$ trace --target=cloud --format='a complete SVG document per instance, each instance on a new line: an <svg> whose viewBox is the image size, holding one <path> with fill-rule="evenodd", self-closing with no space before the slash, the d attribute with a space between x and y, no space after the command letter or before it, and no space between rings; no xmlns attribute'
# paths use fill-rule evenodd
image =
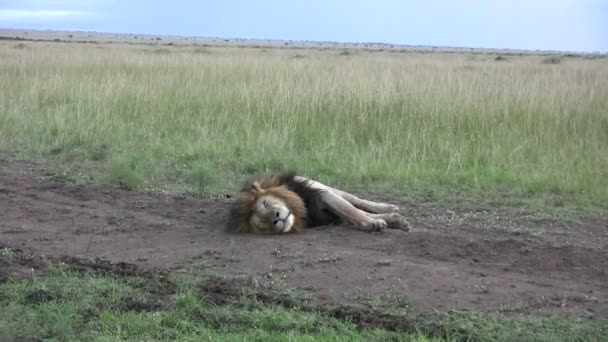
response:
<svg viewBox="0 0 608 342"><path fill-rule="evenodd" d="M8 1L3 1L0 7L10 8L31 9L61 9L70 8L74 9L79 8L92 8L114 4L115 0L10 0Z"/></svg>
<svg viewBox="0 0 608 342"><path fill-rule="evenodd" d="M61 20L71 18L76 18L83 17L91 15L91 13L84 11L62 10L31 10L9 9L0 9L0 21L34 20Z"/></svg>

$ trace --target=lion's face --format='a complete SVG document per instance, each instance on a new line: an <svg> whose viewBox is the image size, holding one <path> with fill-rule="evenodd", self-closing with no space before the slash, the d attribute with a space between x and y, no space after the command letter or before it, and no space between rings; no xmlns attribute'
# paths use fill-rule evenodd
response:
<svg viewBox="0 0 608 342"><path fill-rule="evenodd" d="M249 221L249 223L254 230L261 232L265 232L286 233L291 231L295 221L295 217L289 209L285 202L280 198L270 195L261 195L255 202L253 206L253 211Z"/></svg>
<svg viewBox="0 0 608 342"><path fill-rule="evenodd" d="M273 176L259 179L245 186L241 191L235 205L231 211L229 225L238 232L287 233L296 233L302 231L307 225L307 210L303 199L296 193L287 187L283 178ZM290 179L294 178L293 174Z"/></svg>

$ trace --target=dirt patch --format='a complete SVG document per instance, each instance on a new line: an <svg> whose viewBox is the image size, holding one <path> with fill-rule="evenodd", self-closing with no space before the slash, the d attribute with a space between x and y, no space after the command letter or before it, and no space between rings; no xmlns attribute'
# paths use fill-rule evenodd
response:
<svg viewBox="0 0 608 342"><path fill-rule="evenodd" d="M108 260L99 258L91 259L82 258L71 256L63 256L58 259L64 263L68 264L70 268L82 271L92 271L102 273L114 274L126 276L133 276L140 275L138 268L135 264L123 262L117 262L113 263Z"/></svg>
<svg viewBox="0 0 608 342"><path fill-rule="evenodd" d="M0 284L10 278L15 279L31 278L34 274L38 274L42 269L43 273L46 267L46 262L42 257L24 253L20 251L16 251L2 244L0 239Z"/></svg>
<svg viewBox="0 0 608 342"><path fill-rule="evenodd" d="M167 302L161 298L144 298L146 299L139 300L131 299L124 303L124 309L128 311L145 312L150 312L159 311L167 307Z"/></svg>
<svg viewBox="0 0 608 342"><path fill-rule="evenodd" d="M405 331L413 333L420 331L423 322L422 317L417 318L406 319L398 315L393 315L369 308L346 305L333 306L335 307L324 308L323 312L329 316L342 320L349 321L356 325L362 329L371 329L378 328L390 331ZM429 319L424 329L429 336L440 337L445 337L444 333L436 323L434 319Z"/></svg>
<svg viewBox="0 0 608 342"><path fill-rule="evenodd" d="M224 305L235 302L243 296L243 289L248 285L239 280L233 279L233 280L217 278L213 278L202 283L199 288L202 296L205 298L206 302L212 305Z"/></svg>
<svg viewBox="0 0 608 342"><path fill-rule="evenodd" d="M474 212L456 208L429 208L410 206L404 210L414 227L412 232L391 231L369 234L345 225L313 229L297 235L264 236L226 234L224 228L229 202L170 196L159 196L102 186L72 186L41 180L47 172L29 163L6 158L0 161L0 246L26 250L34 255L0 267L0 280L9 276L26 276L39 266L36 258L43 256L60 258L77 268L127 275L149 269L178 268L184 260L195 259L198 266L226 275L253 275L269 285L284 285L312 292L321 302L344 303L356 296L377 296L386 298L407 295L412 307L424 312L453 309L500 310L506 312L547 313L583 313L591 317L608 315L608 274L604 266L608 264L608 218L596 218L564 227L548 218L521 217L511 213L480 211ZM200 289L219 304L231 295L211 286ZM542 234L521 234L530 227L542 227Z"/></svg>
<svg viewBox="0 0 608 342"><path fill-rule="evenodd" d="M53 300L54 298L53 294L46 290L42 289L36 289L38 290L34 290L27 295L25 299L28 304L35 305L47 302Z"/></svg>

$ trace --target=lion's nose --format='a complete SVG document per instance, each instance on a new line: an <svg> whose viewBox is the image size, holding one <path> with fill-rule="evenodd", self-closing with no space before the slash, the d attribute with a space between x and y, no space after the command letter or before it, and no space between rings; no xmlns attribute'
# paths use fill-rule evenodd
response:
<svg viewBox="0 0 608 342"><path fill-rule="evenodd" d="M279 211L275 211L274 213L274 217L275 219L273 221L273 225L276 225L280 220L280 213Z"/></svg>
<svg viewBox="0 0 608 342"><path fill-rule="evenodd" d="M279 212L278 210L274 212L273 226L274 225L276 225L280 220L280 210Z"/></svg>

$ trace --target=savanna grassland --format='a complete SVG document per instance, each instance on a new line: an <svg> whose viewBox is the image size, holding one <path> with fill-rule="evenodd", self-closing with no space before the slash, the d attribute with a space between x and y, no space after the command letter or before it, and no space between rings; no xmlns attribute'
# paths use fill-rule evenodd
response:
<svg viewBox="0 0 608 342"><path fill-rule="evenodd" d="M446 51L286 45L246 46L173 42L147 37L145 42L112 40L102 44L89 37L79 42L66 40L0 39L0 340L115 341L119 340L354 341L600 341L608 339L605 262L608 257L608 58L601 56L453 50ZM415 227L412 232L369 234L342 227L314 230L298 236L252 238L228 235L220 229L228 198L247 176L292 168L310 177L370 197L403 204ZM353 287L363 292L340 297Z"/></svg>
<svg viewBox="0 0 608 342"><path fill-rule="evenodd" d="M36 158L59 160L68 172L76 163L101 171L96 179L138 188L165 183L207 186L209 191L230 187L239 175L291 168L326 182L367 190L381 184L408 194L435 197L447 192L491 193L504 192L521 197L556 195L564 202L608 203L608 60L577 57L511 56L496 59L493 55L392 53L386 52L196 47L3 42L0 87L0 148Z"/></svg>

